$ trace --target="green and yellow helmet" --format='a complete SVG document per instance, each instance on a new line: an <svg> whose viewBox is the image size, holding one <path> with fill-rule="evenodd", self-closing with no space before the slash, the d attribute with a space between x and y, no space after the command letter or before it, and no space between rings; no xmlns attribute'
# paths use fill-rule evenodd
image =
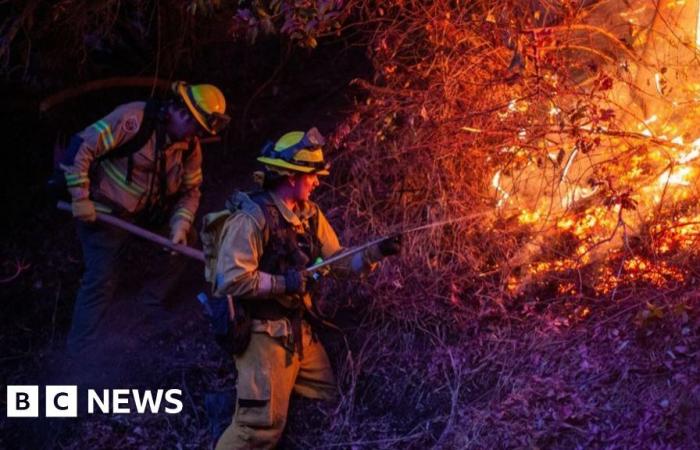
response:
<svg viewBox="0 0 700 450"><path fill-rule="evenodd" d="M275 142L269 142L262 148L261 156L256 159L265 165L267 169L282 175L289 175L295 173L304 173L320 175L329 175L330 164L325 161L322 148L326 141L315 126L314 127L306 132L300 131L293 131L285 134Z"/></svg>
<svg viewBox="0 0 700 450"><path fill-rule="evenodd" d="M225 114L226 106L226 101L224 95L216 86L209 84L204 84L190 85L182 81L178 81L172 84L172 89L177 95L188 109L197 122L210 134L215 135L228 125L230 117Z"/></svg>

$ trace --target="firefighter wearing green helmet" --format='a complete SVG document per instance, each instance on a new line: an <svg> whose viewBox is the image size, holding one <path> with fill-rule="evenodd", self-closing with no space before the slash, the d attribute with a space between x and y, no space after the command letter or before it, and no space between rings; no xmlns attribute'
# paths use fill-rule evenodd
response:
<svg viewBox="0 0 700 450"><path fill-rule="evenodd" d="M291 392L311 398L331 400L336 396L336 383L328 357L312 328L318 324L310 291L312 280L304 269L321 258L326 259L343 251L336 234L321 210L310 198L322 175L329 175L329 166L323 155L324 139L315 127L306 132L293 131L266 145L258 159L264 166L263 190L250 194L236 192L228 202L227 209L231 212L223 226L217 255L210 279L215 296L232 298L236 310L249 318L247 345L234 351L237 371L237 399L233 421L217 442L216 449L274 448L281 436L285 425ZM398 238L390 238L331 266L334 273L370 271L383 256L397 254L401 248Z"/></svg>
<svg viewBox="0 0 700 450"><path fill-rule="evenodd" d="M77 221L77 229L85 261L85 270L74 307L73 319L67 342L69 352L75 354L87 349L95 341L100 323L104 320L109 302L115 288L116 272L122 251L129 238L128 234L115 228L95 222L98 209L151 228L168 230L171 241L184 245L196 237L191 228L199 203L202 177L199 136L218 134L228 122L225 99L219 88L208 84L192 85L182 82L175 82L169 99L134 102L122 105L109 114L73 136L60 165L65 177L65 184L72 200L72 212ZM158 278L149 282L143 295L145 303L159 304L168 293L183 266L182 257L170 256Z"/></svg>

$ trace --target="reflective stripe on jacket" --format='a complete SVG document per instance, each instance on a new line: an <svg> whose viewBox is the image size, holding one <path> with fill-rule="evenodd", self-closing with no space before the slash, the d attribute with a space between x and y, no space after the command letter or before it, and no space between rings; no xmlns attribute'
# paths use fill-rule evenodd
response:
<svg viewBox="0 0 700 450"><path fill-rule="evenodd" d="M155 132L142 148L133 154L133 163L130 182L127 178L128 157L106 158L98 160L136 135L143 121L145 102L134 102L119 106L112 112L79 133L82 142L71 164L64 167L68 187L73 199L91 198L99 202L103 202L128 215L136 214L144 209L161 195L156 150L156 136ZM194 147L183 162L183 155L189 148L189 142L169 142L166 137L164 153L166 173L166 196L177 196L170 223L182 220L192 223L199 204L202 179L201 161L202 157L199 141L195 138Z"/></svg>

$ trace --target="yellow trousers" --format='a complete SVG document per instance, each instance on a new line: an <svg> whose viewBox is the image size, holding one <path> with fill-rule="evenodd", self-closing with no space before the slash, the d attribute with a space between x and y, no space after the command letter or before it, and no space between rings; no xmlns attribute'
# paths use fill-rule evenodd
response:
<svg viewBox="0 0 700 450"><path fill-rule="evenodd" d="M292 391L309 398L332 400L336 395L336 383L328 357L321 343L313 339L310 326L304 322L302 329L303 358L299 359L297 352L293 354L282 345L285 337L274 337L264 332L253 332L249 346L243 354L235 358L235 362L238 374L237 383L237 401L234 416L231 424L222 435L216 445L216 450L251 449L267 449L274 448L280 438L285 427L290 396Z"/></svg>

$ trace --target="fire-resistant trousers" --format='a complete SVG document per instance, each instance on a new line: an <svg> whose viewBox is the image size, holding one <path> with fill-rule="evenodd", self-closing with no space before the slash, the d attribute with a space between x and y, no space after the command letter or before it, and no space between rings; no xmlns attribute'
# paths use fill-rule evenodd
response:
<svg viewBox="0 0 700 450"><path fill-rule="evenodd" d="M77 231L82 247L85 269L74 307L72 322L67 341L67 349L69 353L76 354L84 350L96 340L99 326L104 321L109 304L115 292L120 258L131 236L129 233L113 226L96 223L87 223L76 221ZM164 256L167 260L155 279L149 279L141 294L145 303L156 303L162 301L169 293L185 267L185 258L181 256ZM196 233L190 233L187 239L196 239Z"/></svg>
<svg viewBox="0 0 700 450"><path fill-rule="evenodd" d="M303 356L300 360L298 353L292 353L281 344L282 340L261 332L253 332L249 346L243 354L235 358L236 367L238 372L236 408L231 425L226 429L216 445L216 450L261 449L270 449L275 447L281 436L286 423L289 402L292 391L309 398L329 400L335 399L337 392L335 378L327 355L321 343L313 337L310 326L305 323L302 329Z"/></svg>

